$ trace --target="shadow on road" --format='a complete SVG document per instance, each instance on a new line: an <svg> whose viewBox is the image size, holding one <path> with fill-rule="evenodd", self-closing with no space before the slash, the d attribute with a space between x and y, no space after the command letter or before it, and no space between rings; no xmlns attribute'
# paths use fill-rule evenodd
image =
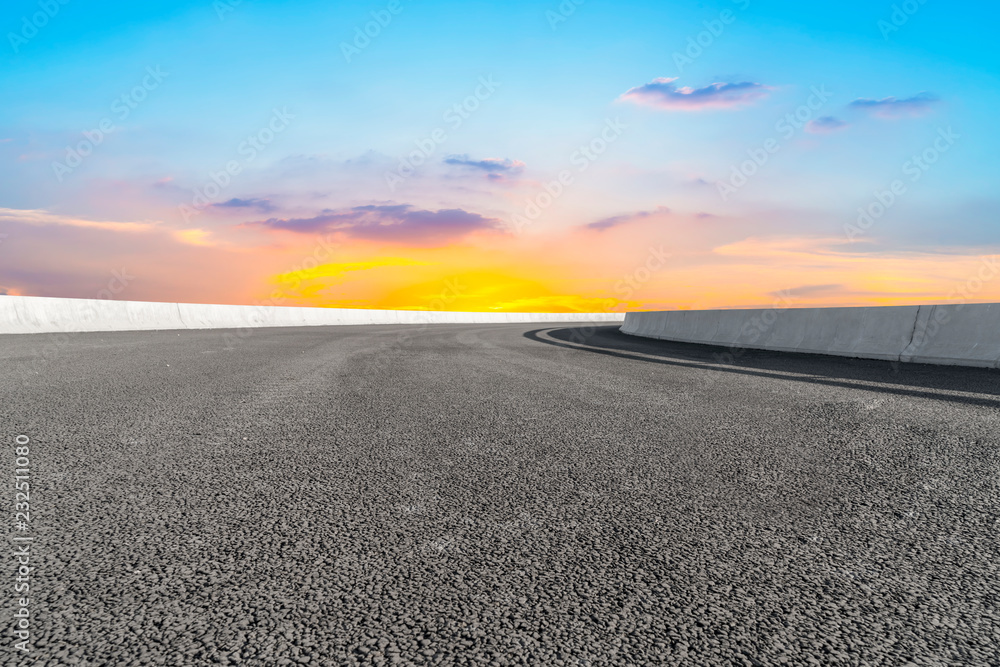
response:
<svg viewBox="0 0 1000 667"><path fill-rule="evenodd" d="M734 350L724 347L649 339L627 335L620 332L618 326L591 326L543 329L526 332L523 337L544 344L649 363L704 369L714 371L865 390L968 404L1000 409L1000 400L986 396L1000 396L1000 372L990 369L912 364L819 355L776 352L757 350ZM960 392L984 395L980 396L959 395L945 392Z"/></svg>

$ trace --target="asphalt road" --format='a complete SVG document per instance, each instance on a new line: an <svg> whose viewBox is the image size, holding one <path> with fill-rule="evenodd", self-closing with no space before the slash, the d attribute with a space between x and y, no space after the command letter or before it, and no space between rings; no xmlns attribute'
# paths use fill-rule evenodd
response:
<svg viewBox="0 0 1000 667"><path fill-rule="evenodd" d="M576 325L399 325L258 330L246 336L216 331L0 336L0 424L7 475L15 468L15 436L30 437L30 523L31 549L30 654L13 649L15 557L5 557L2 664L36 665L366 664L587 665L1000 665L1000 375L995 372L747 351L722 364L719 349L630 338L605 325L589 331ZM12 483L4 495L13 516Z"/></svg>

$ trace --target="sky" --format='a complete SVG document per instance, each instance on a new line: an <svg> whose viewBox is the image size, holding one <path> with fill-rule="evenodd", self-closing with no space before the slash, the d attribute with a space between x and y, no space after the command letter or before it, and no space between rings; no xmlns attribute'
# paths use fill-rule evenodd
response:
<svg viewBox="0 0 1000 667"><path fill-rule="evenodd" d="M370 2L7 0L0 13L0 294L181 302L468 311L579 312L715 308L839 306L1000 301L999 51L995 46L996 3L929 0L805 3L786 0L471 2L393 0Z"/></svg>

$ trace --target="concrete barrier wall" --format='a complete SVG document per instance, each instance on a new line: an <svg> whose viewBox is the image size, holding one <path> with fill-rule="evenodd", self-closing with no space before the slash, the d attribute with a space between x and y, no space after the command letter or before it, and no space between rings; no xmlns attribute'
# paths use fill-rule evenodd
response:
<svg viewBox="0 0 1000 667"><path fill-rule="evenodd" d="M627 314L621 329L623 333L650 338L724 346L730 355L746 348L922 363L1000 368L1000 304L954 304L942 305L883 307L775 309L644 312Z"/></svg>
<svg viewBox="0 0 1000 667"><path fill-rule="evenodd" d="M380 324L493 323L569 322L612 323L624 321L623 313L516 313L413 311L189 304L36 297L0 296L0 334L62 332L223 328Z"/></svg>
<svg viewBox="0 0 1000 667"><path fill-rule="evenodd" d="M996 368L1000 368L1000 304L953 305L939 305L922 307L915 326L911 344L906 347L901 354L900 360L906 362L941 364L956 364Z"/></svg>

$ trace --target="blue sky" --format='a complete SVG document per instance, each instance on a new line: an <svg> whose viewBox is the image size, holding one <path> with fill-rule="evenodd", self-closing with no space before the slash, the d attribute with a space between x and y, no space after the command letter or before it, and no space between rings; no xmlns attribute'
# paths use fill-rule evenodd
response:
<svg viewBox="0 0 1000 667"><path fill-rule="evenodd" d="M531 284L532 304L560 308L614 298L612 286L657 242L671 245L678 262L609 308L760 304L782 286L835 285L823 303L879 303L940 298L997 244L998 59L992 33L1000 10L985 3L771 2L406 2L98 2L8 2L0 15L6 38L0 49L0 198L9 254L18 239L49 254L24 267L30 252L10 257L0 287L10 293L89 296L110 266L125 260L152 268L122 297L245 302L261 298L314 241L317 226L261 225L262 219L311 220L324 212L391 204L429 212L458 210L491 222L472 236L466 228L442 235L449 215L363 220L385 228L376 247L345 227L332 265L411 257L415 268L330 273L308 294L288 293L290 303L420 306L428 297L408 294L409 286L442 280L479 262L497 280ZM268 201L256 206L205 206L193 219L180 209L233 159L242 167L212 203ZM516 219L562 170L573 171L573 182L524 230ZM437 129L447 134L398 187L388 188L385 175ZM844 230L898 179L906 189L860 238ZM825 259L787 261L771 250L793 239L813 254L852 241L831 275ZM96 229L85 221L142 223L178 247L157 251L148 234L107 242L113 228ZM60 175L56 166L104 120L115 127L77 167ZM625 129L579 172L573 159L611 120ZM440 256L416 259L412 230L401 231L413 219L426 220ZM588 272L567 282L552 277L579 270L581 256L596 248L610 248L598 282ZM267 127L277 110L286 125L247 162L241 144ZM769 142L779 147L732 193L721 187ZM456 127L445 113L482 89L482 79L496 85ZM967 263L933 270L938 282L913 289L913 274L957 255ZM374 16L392 18L347 58L345 48ZM895 290L890 277L871 287L870 274L897 261L910 261ZM611 217L632 220L595 242L587 225ZM551 258L563 271L540 265L535 249L550 242L563 249ZM724 249L750 240L761 256L737 261ZM175 262L204 277L199 283L171 283ZM936 158L914 181L906 166L927 150ZM722 284L699 292L698 283L739 279L729 298ZM517 166L495 173L468 164L484 160ZM789 134L782 118L805 114ZM257 257L258 274L245 268L247 254ZM481 294L466 307L492 308ZM728 263L733 273L717 278L718 263ZM751 98L725 97L739 90L756 92Z"/></svg>

